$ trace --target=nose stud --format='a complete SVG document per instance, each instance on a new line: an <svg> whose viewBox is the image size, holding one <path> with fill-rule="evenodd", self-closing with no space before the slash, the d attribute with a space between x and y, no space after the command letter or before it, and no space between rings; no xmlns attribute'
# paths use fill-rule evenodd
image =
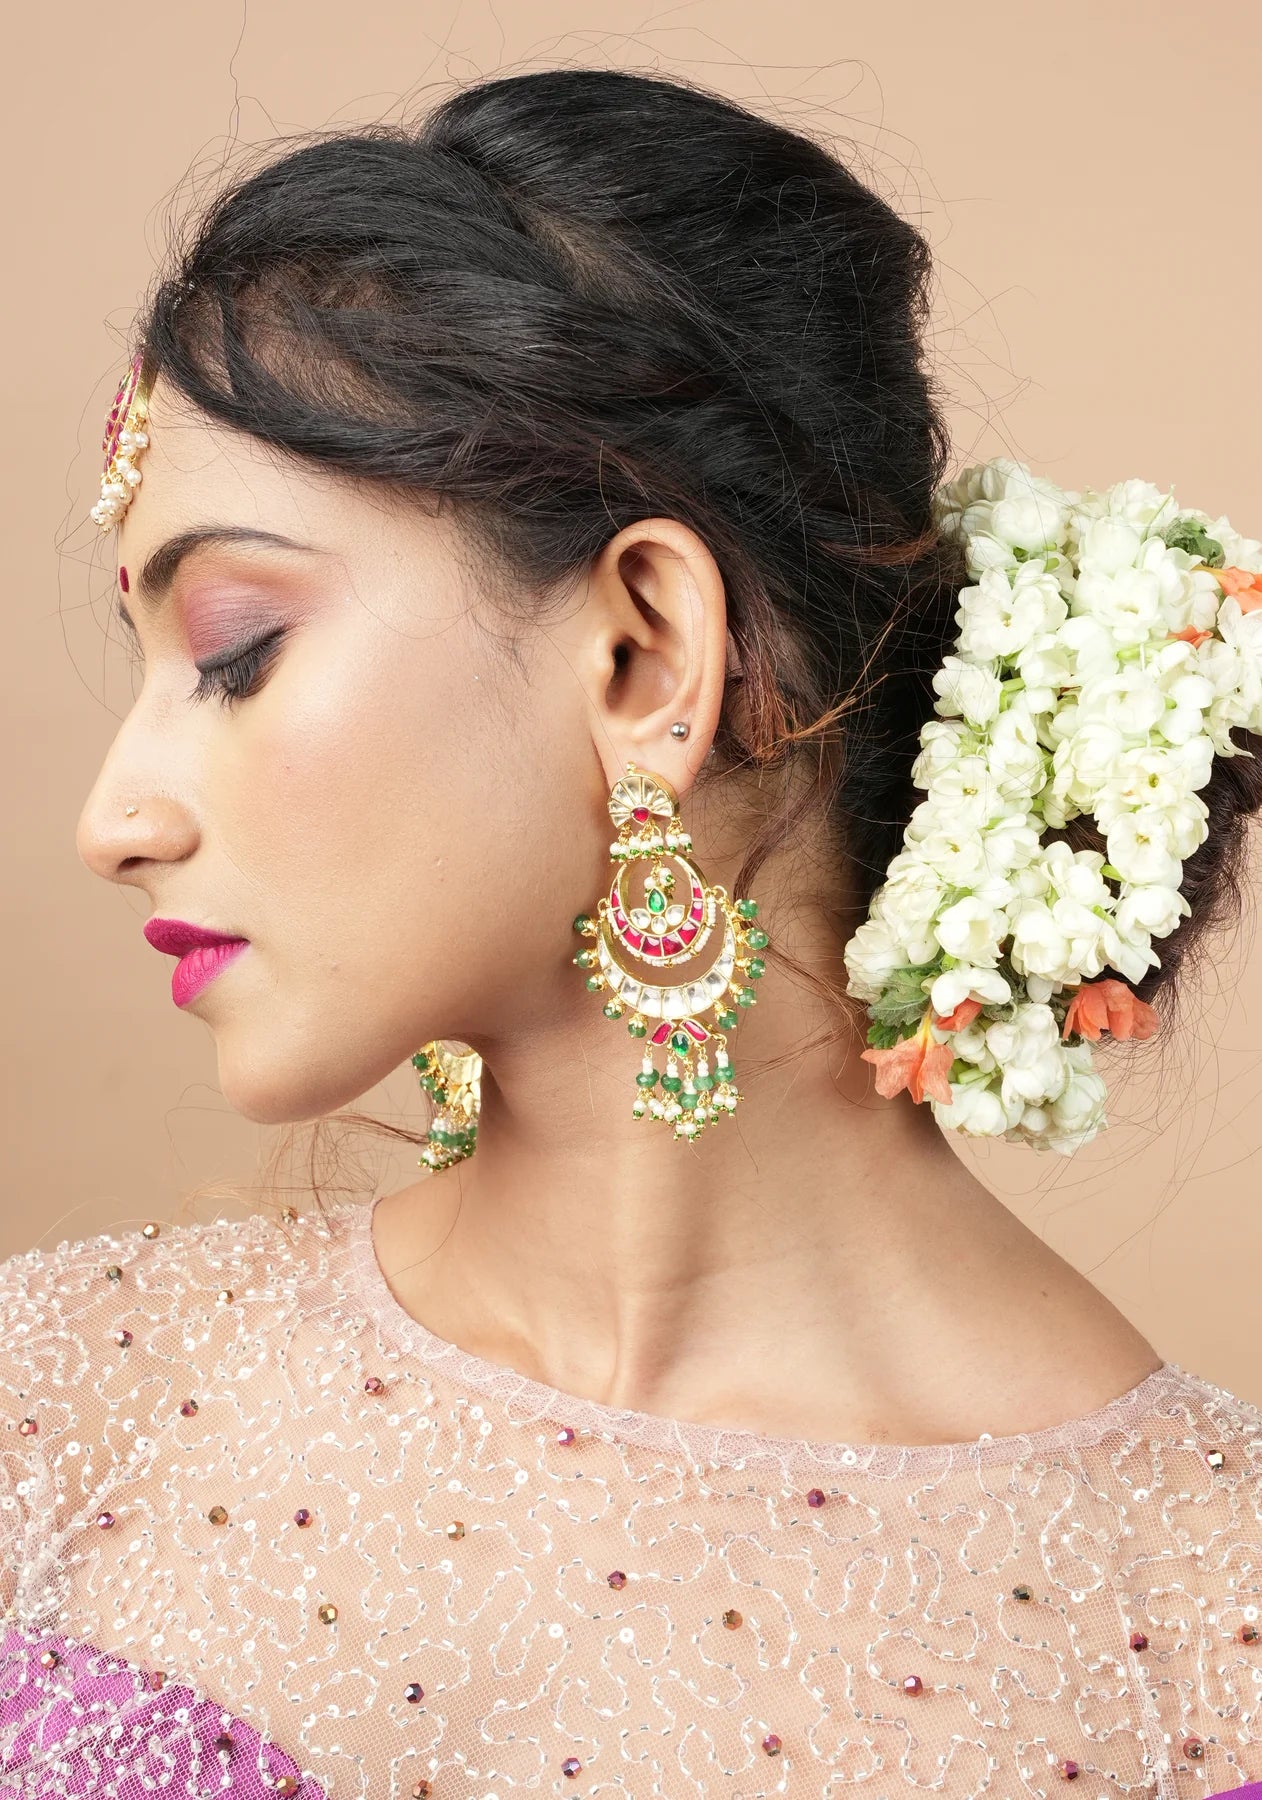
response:
<svg viewBox="0 0 1262 1800"><path fill-rule="evenodd" d="M137 815L139 808L133 805L130 805L124 808L125 816L131 817Z"/></svg>

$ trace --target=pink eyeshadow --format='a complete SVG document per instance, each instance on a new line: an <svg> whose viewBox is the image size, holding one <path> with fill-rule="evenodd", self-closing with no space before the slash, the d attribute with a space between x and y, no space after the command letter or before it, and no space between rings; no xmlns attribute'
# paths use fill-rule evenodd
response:
<svg viewBox="0 0 1262 1800"><path fill-rule="evenodd" d="M275 602L260 602L257 592L246 594L216 592L212 589L200 589L184 595L182 608L185 633L191 655L195 658L214 655L254 628L276 619L278 610Z"/></svg>

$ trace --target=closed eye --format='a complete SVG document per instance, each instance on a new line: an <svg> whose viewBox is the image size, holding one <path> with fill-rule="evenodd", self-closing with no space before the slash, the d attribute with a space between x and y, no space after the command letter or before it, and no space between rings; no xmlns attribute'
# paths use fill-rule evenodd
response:
<svg viewBox="0 0 1262 1800"><path fill-rule="evenodd" d="M260 678L271 665L285 633L284 628L276 628L252 643L225 653L219 657L196 664L200 678L188 698L199 703L217 694L223 704L229 705L252 694L261 683Z"/></svg>

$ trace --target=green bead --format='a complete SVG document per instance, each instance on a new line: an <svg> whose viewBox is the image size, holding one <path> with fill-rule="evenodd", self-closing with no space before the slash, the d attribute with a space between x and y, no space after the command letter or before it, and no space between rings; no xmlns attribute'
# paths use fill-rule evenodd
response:
<svg viewBox="0 0 1262 1800"><path fill-rule="evenodd" d="M665 896L659 889L650 888L647 893L647 902L648 910L656 914L664 912L667 904Z"/></svg>
<svg viewBox="0 0 1262 1800"><path fill-rule="evenodd" d="M755 1003L756 997L754 991L750 988L742 988L737 996L737 1003L739 1007L748 1007Z"/></svg>
<svg viewBox="0 0 1262 1800"><path fill-rule="evenodd" d="M662 1088L671 1093L678 1093L683 1087L683 1079L676 1075L664 1075L662 1079Z"/></svg>
<svg viewBox="0 0 1262 1800"><path fill-rule="evenodd" d="M598 974L588 975L585 984L587 990L594 992L599 991L604 985L604 977Z"/></svg>
<svg viewBox="0 0 1262 1800"><path fill-rule="evenodd" d="M736 902L736 911L742 918L751 919L755 917L758 911L758 903L752 899L742 899Z"/></svg>
<svg viewBox="0 0 1262 1800"><path fill-rule="evenodd" d="M750 978L755 980L761 978L765 971L765 964L761 958L756 957L750 960L747 972Z"/></svg>
<svg viewBox="0 0 1262 1800"><path fill-rule="evenodd" d="M673 1048L681 1054L686 1055L691 1050L691 1040L686 1033L681 1031L674 1034L670 1040Z"/></svg>
<svg viewBox="0 0 1262 1800"><path fill-rule="evenodd" d="M746 934L746 941L749 946L755 949L761 949L767 946L769 939L765 931L757 927Z"/></svg>
<svg viewBox="0 0 1262 1800"><path fill-rule="evenodd" d="M594 922L587 914L579 914L573 921L573 928L575 932L586 933L594 929Z"/></svg>
<svg viewBox="0 0 1262 1800"><path fill-rule="evenodd" d="M424 1070L428 1068L429 1064L429 1058L426 1052L421 1051L412 1056L412 1065L418 1070Z"/></svg>
<svg viewBox="0 0 1262 1800"><path fill-rule="evenodd" d="M647 1025L641 1020L633 1018L628 1024L627 1028L630 1035L636 1038L644 1038L647 1034Z"/></svg>
<svg viewBox="0 0 1262 1800"><path fill-rule="evenodd" d="M637 1073L636 1080L638 1086L645 1089L650 1089L656 1085L658 1078L658 1071L642 1071Z"/></svg>
<svg viewBox="0 0 1262 1800"><path fill-rule="evenodd" d="M717 1014L717 1023L721 1029L730 1029L735 1027L738 1022L738 1014L729 1008Z"/></svg>
<svg viewBox="0 0 1262 1800"><path fill-rule="evenodd" d="M605 1016L611 1019L616 1019L622 1016L624 1009L622 1002L616 999L606 1004L603 1009Z"/></svg>
<svg viewBox="0 0 1262 1800"><path fill-rule="evenodd" d="M599 959L597 953L590 949L585 949L577 954L572 960L578 966L584 968L591 968L597 966Z"/></svg>
<svg viewBox="0 0 1262 1800"><path fill-rule="evenodd" d="M680 1102L681 1106L686 1112L695 1109L698 1103L699 1097L698 1093L694 1092L683 1092L680 1096Z"/></svg>
<svg viewBox="0 0 1262 1800"><path fill-rule="evenodd" d="M713 1088L715 1084L714 1076L708 1074L697 1074L694 1079L696 1087L700 1090L705 1091Z"/></svg>

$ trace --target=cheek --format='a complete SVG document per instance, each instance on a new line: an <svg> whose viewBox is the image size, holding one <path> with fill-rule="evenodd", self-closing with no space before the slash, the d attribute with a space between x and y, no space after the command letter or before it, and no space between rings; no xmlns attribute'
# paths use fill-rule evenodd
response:
<svg viewBox="0 0 1262 1800"><path fill-rule="evenodd" d="M425 721L441 698L441 670L421 675L360 645L322 644L314 634L292 643L270 682L239 709L239 724L229 728L232 742L224 802L248 868L259 870L282 891L298 888L306 898L302 911L340 895L354 895L361 904L382 870L392 863L398 830L407 823L405 805L419 805L436 773L441 734L425 730Z"/></svg>
<svg viewBox="0 0 1262 1800"><path fill-rule="evenodd" d="M288 1017L301 1018L300 1040L326 1035L349 1055L358 1040L405 1055L415 1019L501 1019L507 1004L537 1009L572 971L572 917L595 901L605 874L603 784L587 738L565 718L565 695L527 682L509 661L501 672L489 667L485 643L465 643L456 629L410 649L391 637L332 653L304 643L229 726L235 753L229 788L220 788L227 850L252 889L251 910Z"/></svg>
<svg viewBox="0 0 1262 1800"><path fill-rule="evenodd" d="M588 835L573 828L579 771L566 771L562 746L573 739L510 663L497 672L482 640L470 644L454 629L413 647L388 634L333 646L306 635L228 729L234 752L223 808L233 856L252 883L275 954L308 972L320 968L356 983L380 981L384 969L403 991L521 977L521 926L529 917L543 933L560 920L558 941L567 952L570 919L587 899L589 880L574 873L587 857Z"/></svg>

